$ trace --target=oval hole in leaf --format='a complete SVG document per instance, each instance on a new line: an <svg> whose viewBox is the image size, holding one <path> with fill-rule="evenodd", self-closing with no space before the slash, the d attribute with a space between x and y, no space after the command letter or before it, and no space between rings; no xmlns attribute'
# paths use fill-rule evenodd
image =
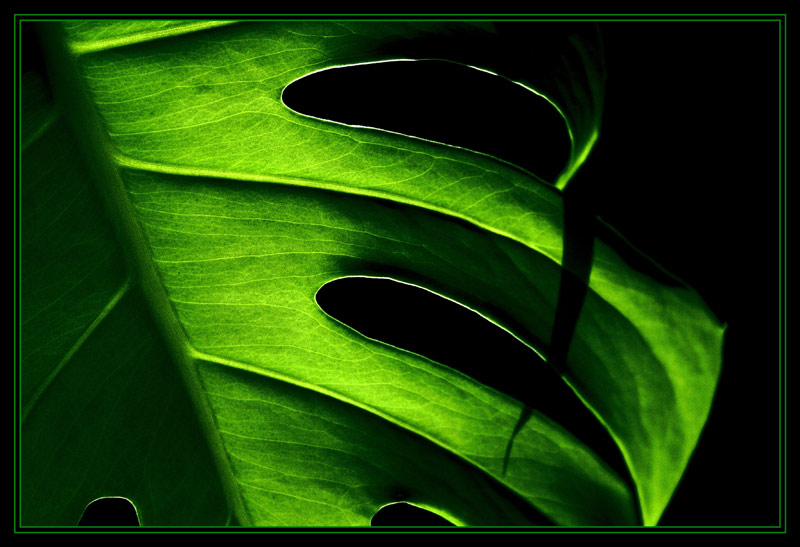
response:
<svg viewBox="0 0 800 547"><path fill-rule="evenodd" d="M451 62L402 60L354 65L318 71L294 81L284 89L282 98L285 105L301 114L345 124L378 128L483 152L525 168L547 181L554 182L568 160L570 143L565 121L553 106L540 96L513 82L482 70Z"/></svg>
<svg viewBox="0 0 800 547"><path fill-rule="evenodd" d="M371 520L371 526L454 526L454 524L437 514L422 508L403 502L397 502L383 507L375 514Z"/></svg>
<svg viewBox="0 0 800 547"><path fill-rule="evenodd" d="M629 471L617 446L607 431L555 371L532 350L506 331L472 310L420 287L386 278L370 277L347 277L334 280L322 286L316 294L317 303L327 314L367 337L416 353L457 370L480 382L516 399L558 423L589 446L625 480L632 486Z"/></svg>
<svg viewBox="0 0 800 547"><path fill-rule="evenodd" d="M86 507L82 516L78 524L80 526L140 526L137 512L135 507L131 501L123 497L104 497L93 501Z"/></svg>

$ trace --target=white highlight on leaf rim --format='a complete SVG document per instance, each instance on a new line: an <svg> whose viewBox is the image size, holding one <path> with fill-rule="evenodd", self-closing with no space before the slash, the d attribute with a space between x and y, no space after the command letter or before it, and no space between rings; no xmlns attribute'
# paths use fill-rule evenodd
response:
<svg viewBox="0 0 800 547"><path fill-rule="evenodd" d="M431 506L418 502L413 502L405 500L395 501L383 504L378 510L379 511L385 508L393 505L404 504L412 506L427 511L445 519L456 526L462 527L469 526L469 524L459 519L454 515L442 509Z"/></svg>
<svg viewBox="0 0 800 547"><path fill-rule="evenodd" d="M327 313L319 304L317 299L317 295L322 288L329 284L342 279L356 278L365 279L378 279L391 281L426 291L438 297L449 301L461 307L466 309L502 330L506 332L535 353L544 361L549 362L544 353L529 343L523 340L502 325L478 311L460 302L425 287L408 282L385 276L353 275L345 275L328 281L321 286L314 295L314 299L318 307L329 317L345 325L354 330L363 336L372 339L343 322ZM381 343L394 347L393 345L381 340L375 340ZM398 348L404 351L410 351L403 348Z"/></svg>
<svg viewBox="0 0 800 547"><path fill-rule="evenodd" d="M123 499L127 501L133 508L140 527L141 525L141 518L140 520L138 509L131 499L123 496L102 496L97 498L96 498L87 504L84 508L82 515L85 513L89 506L98 501L106 499Z"/></svg>
<svg viewBox="0 0 800 547"><path fill-rule="evenodd" d="M378 127L349 124L335 120L308 115L297 111L287 105L284 100L283 93L289 86L307 77L326 71L351 67L400 62L418 62L433 61L444 62L462 66L489 74L520 86L538 96L542 98L555 108L564 121L570 141L570 159L559 176L558 183L569 177L577 168L570 168L574 154L574 139L572 130L562 109L551 99L537 90L523 83L512 80L490 70L446 59L434 58L424 58L418 59L404 58L373 61L334 65L315 70L291 81L282 89L280 100L284 107L301 116L312 119L319 120L348 127L375 130L454 148L485 156L512 166L525 172L537 179L542 180L539 176L517 165L487 153L404 133L393 131ZM563 186L559 186L555 181L550 184L563 191ZM588 156L588 150L583 157Z"/></svg>

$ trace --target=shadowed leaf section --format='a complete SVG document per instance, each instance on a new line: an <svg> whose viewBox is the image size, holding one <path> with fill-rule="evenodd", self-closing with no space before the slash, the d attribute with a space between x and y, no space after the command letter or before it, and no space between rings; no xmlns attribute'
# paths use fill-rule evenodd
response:
<svg viewBox="0 0 800 547"><path fill-rule="evenodd" d="M508 332L467 307L419 287L385 278L363 277L346 277L324 284L316 294L317 303L326 313L367 337L413 352L450 367L526 404L529 408L539 411L560 424L591 447L622 477L628 478L629 474L619 451L608 433L551 366L546 363L539 355Z"/></svg>

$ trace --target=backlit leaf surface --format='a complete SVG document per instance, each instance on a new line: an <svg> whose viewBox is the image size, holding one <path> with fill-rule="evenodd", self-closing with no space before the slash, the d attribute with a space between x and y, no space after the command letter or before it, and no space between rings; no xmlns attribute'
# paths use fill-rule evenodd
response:
<svg viewBox="0 0 800 547"><path fill-rule="evenodd" d="M572 139L572 155L555 186L495 157L402 135L310 118L286 108L280 97L287 84L314 71L342 65L407 58L438 58L478 66L457 43L492 43L496 35L488 24L318 21L238 23L77 21L43 26L65 117L34 100L23 115L22 324L22 524L74 524L88 501L108 494L131 498L144 525L221 524L272 526L366 525L380 507L400 499L430 509L461 525L655 524L669 499L703 428L719 373L723 329L695 292L665 275L654 278L628 265L619 248L596 239L589 286L563 372L565 380L611 432L629 466L636 492L587 446L536 409L528 420L522 403L442 364L363 336L325 314L314 300L319 287L345 276L382 276L421 286L461 303L499 324L547 358L559 293L563 240L562 189L586 157L599 131L603 75L592 37L571 36L551 74L505 74L484 57L479 65L546 95L566 117ZM37 83L27 81L23 97L33 96Z"/></svg>

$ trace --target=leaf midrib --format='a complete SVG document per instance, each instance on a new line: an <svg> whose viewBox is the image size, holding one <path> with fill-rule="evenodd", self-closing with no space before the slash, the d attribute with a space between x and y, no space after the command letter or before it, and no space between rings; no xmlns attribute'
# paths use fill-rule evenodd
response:
<svg viewBox="0 0 800 547"><path fill-rule="evenodd" d="M77 127L85 127L88 139L80 139L87 152L99 158L98 169L105 174L97 180L107 180L104 197L119 236L127 245L123 246L127 254L129 265L136 273L158 328L177 365L198 414L198 419L217 465L229 505L242 525L252 525L241 496L241 492L212 411L197 371L197 360L202 360L254 373L306 389L362 409L423 438L442 448L507 489L538 511L542 511L514 488L458 451L416 428L371 406L350 399L338 393L244 363L225 359L201 352L191 345L170 300L130 201L127 196L119 171L119 167L134 167L117 161L119 154L110 142L76 75L75 58L67 53L65 44L56 39L50 48L58 49L66 62L58 66L69 66L71 70L68 74L60 73L62 84L77 91L81 99L77 108L70 110L71 122Z"/></svg>
<svg viewBox="0 0 800 547"><path fill-rule="evenodd" d="M187 349L189 345L182 327L177 320L159 275L150 257L145 238L135 218L133 208L127 196L117 167L112 158L113 149L77 75L76 58L68 49L63 30L57 33L43 33L46 47L52 60L54 89L59 100L70 101L71 108L65 109L69 122L83 138L77 140L84 154L97 160L88 164L93 168L93 180L105 182L95 185L99 191L124 253L127 267L138 280L156 324L177 367L196 410L197 417L217 467L229 507L244 526L251 523L236 485L236 481L221 442L208 401L202 394L202 387Z"/></svg>

